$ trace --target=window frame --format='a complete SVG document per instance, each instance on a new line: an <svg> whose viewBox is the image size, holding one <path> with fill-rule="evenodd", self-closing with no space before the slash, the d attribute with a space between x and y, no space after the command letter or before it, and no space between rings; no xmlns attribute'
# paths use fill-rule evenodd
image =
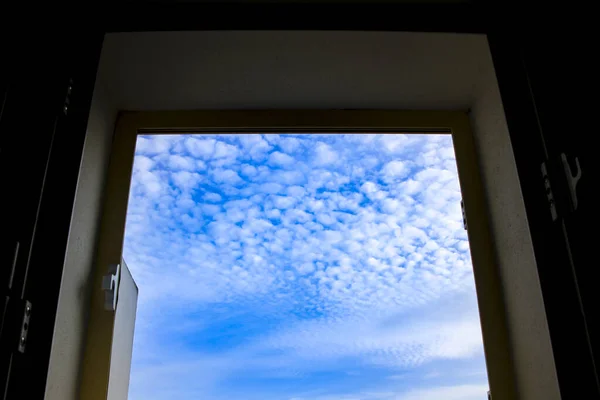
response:
<svg viewBox="0 0 600 400"><path fill-rule="evenodd" d="M318 133L447 133L452 135L468 230L489 384L495 398L516 399L514 367L512 363L507 321L499 272L495 258L486 202L477 159L477 155L468 115L466 111L355 110L189 110L185 111L158 111L122 112L117 119L108 172L93 282L93 289L83 366L83 371L80 394L83 400L107 399L114 314L103 310L104 294L100 289L108 265L121 262L123 248L125 224L136 142L138 134L213 133L291 133L295 132Z"/></svg>

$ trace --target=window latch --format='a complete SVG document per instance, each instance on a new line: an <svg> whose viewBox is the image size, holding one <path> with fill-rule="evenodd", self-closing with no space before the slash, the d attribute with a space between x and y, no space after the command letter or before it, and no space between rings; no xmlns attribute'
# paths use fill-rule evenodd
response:
<svg viewBox="0 0 600 400"><path fill-rule="evenodd" d="M103 276L102 285L102 289L105 295L104 304L105 310L110 311L116 311L116 309L118 298L118 292L120 277L121 268L120 264L111 264L108 269L108 274Z"/></svg>

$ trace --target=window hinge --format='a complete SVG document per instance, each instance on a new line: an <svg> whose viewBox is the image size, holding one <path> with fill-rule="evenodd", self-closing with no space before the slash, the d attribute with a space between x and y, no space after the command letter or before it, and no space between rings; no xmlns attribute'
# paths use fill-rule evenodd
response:
<svg viewBox="0 0 600 400"><path fill-rule="evenodd" d="M111 264L108 269L108 274L103 277L102 285L102 289L105 295L104 306L105 310L110 311L116 311L117 304L118 298L118 291L120 280L120 274L121 268L120 264Z"/></svg>
<svg viewBox="0 0 600 400"><path fill-rule="evenodd" d="M491 391L488 391L487 394L487 398L488 400L492 400L492 396Z"/></svg>
<svg viewBox="0 0 600 400"><path fill-rule="evenodd" d="M67 115L70 104L70 99L73 88L73 83L72 79L69 79L69 83L68 84L65 98L62 111L65 116Z"/></svg>
<svg viewBox="0 0 600 400"><path fill-rule="evenodd" d="M551 215L553 222L558 218L558 215L550 180L548 173L548 169L546 165L546 162L542 162L541 166L541 170L545 189L548 205Z"/></svg>
<svg viewBox="0 0 600 400"><path fill-rule="evenodd" d="M25 301L23 312L21 327L18 343L18 351L21 353L25 353L27 341L28 334L30 326L30 322L32 307L31 301Z"/></svg>
<svg viewBox="0 0 600 400"><path fill-rule="evenodd" d="M465 209L464 202L461 198L461 207L463 223L463 226L465 230L468 230L467 219Z"/></svg>
<svg viewBox="0 0 600 400"><path fill-rule="evenodd" d="M576 212L578 205L577 186L582 174L582 170L577 156L574 159L577 169L574 175L565 153L561 153L559 158L552 160L547 160L541 164L541 170L549 209L552 217L552 221L556 221L559 216L564 216L568 213Z"/></svg>

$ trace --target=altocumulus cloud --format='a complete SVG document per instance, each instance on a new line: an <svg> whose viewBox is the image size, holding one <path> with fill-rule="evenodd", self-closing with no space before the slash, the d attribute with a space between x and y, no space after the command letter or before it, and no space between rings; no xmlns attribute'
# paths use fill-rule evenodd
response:
<svg viewBox="0 0 600 400"><path fill-rule="evenodd" d="M338 400L485 399L487 384L468 243L461 219L460 192L451 137L442 135L171 135L143 136L138 139L129 202L124 256L140 288L130 399L317 399Z"/></svg>

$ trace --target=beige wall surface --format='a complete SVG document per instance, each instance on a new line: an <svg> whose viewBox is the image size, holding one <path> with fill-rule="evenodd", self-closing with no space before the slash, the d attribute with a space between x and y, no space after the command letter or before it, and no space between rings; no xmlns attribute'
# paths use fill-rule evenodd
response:
<svg viewBox="0 0 600 400"><path fill-rule="evenodd" d="M484 35L416 32L299 31L186 31L180 32L132 32L107 34L103 49L100 70L110 84L111 95L120 110L262 109L467 109L470 104L474 79L484 61L487 44Z"/></svg>
<svg viewBox="0 0 600 400"><path fill-rule="evenodd" d="M481 72L470 114L479 158L479 162L488 204L491 229L505 298L505 303L519 398L527 400L532 399L549 400L560 399L560 397L546 317L526 215L506 120L491 58L488 52L489 61Z"/></svg>
<svg viewBox="0 0 600 400"><path fill-rule="evenodd" d="M82 357L89 305L91 288L89 283L94 265L95 252L103 195L103 191L116 112L101 83L97 83L93 97L76 196L59 299L46 388L45 400L69 400L78 398L80 365Z"/></svg>

